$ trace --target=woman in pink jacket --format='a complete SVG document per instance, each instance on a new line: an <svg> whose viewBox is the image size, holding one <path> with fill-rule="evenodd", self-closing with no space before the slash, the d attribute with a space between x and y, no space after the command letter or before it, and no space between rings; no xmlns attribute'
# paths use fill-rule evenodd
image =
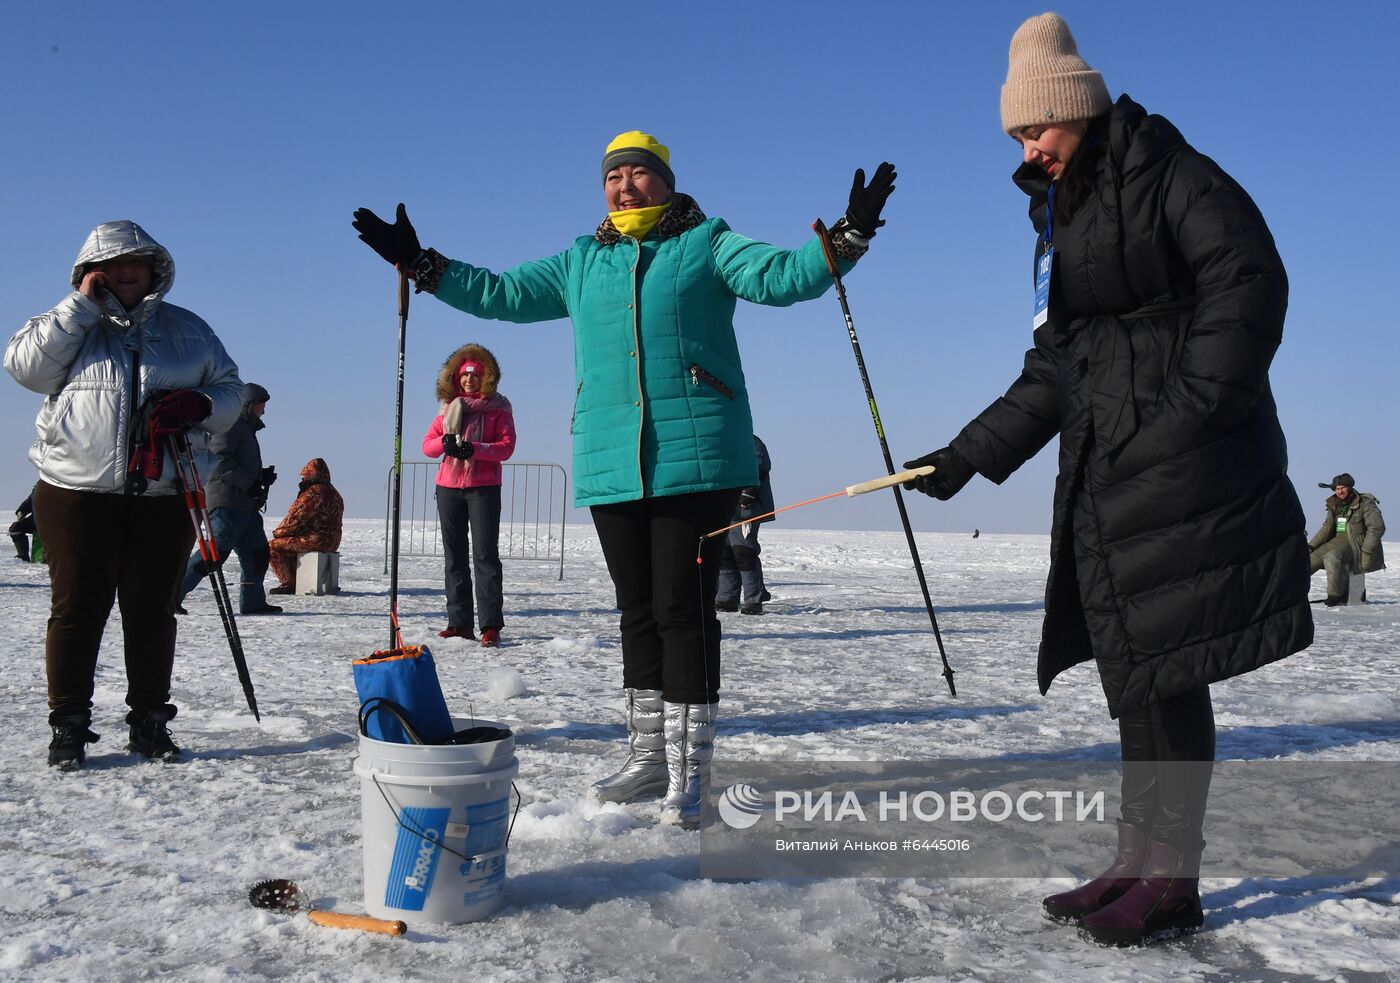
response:
<svg viewBox="0 0 1400 983"><path fill-rule="evenodd" d="M444 638L477 639L473 631L473 586L482 647L496 647L503 624L502 567L498 551L502 473L501 463L510 458L516 445L511 403L497 391L500 375L498 362L488 349L473 343L459 348L446 361L438 377L436 393L442 405L423 440L422 451L428 457L442 457L435 490L445 556L448 627L438 634Z"/></svg>

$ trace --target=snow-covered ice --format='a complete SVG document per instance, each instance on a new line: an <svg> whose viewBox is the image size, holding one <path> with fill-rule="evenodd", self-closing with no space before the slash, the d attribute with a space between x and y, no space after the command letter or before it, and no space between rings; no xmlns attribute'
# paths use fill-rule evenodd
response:
<svg viewBox="0 0 1400 983"><path fill-rule="evenodd" d="M1204 879L1207 929L1193 938L1138 951L1101 950L1039 917L1039 899L1069 880L869 878L721 883L699 879L695 834L656 825L657 804L595 805L583 793L618 758L623 736L619 649L610 583L591 528L568 527L564 580L549 563L506 562L506 625L499 650L435 637L445 618L439 560L404 559L399 593L407 641L430 642L452 710L507 722L516 732L523 802L510 843L507 905L492 920L460 926L414 926L403 940L334 930L248 906L247 888L267 876L298 880L320 908L362 912L359 784L353 775L356 700L349 662L386 645L388 630L381 522L347 521L338 596L282 598L287 614L239 621L264 719L259 726L246 709L208 588L190 596L180 627L173 732L190 759L178 766L141 763L124 748L124 674L115 612L102 650L88 768L67 776L48 769L43 643L49 593L44 567L0 561L8 733L17 738L0 760L0 979L576 980L813 979L1030 980L1393 980L1400 962L1400 877ZM725 674L716 758L737 761L1061 756L1114 761L1117 741L1092 666L1077 667L1041 698L1033 679L1049 541L1038 535L920 535L920 546L960 694L949 699L902 534L807 531L765 528L763 561L773 599L762 618L725 615ZM1213 689L1221 758L1400 761L1400 574L1371 576L1365 608L1316 609L1317 641L1309 651ZM1374 833L1394 847L1395 826Z"/></svg>

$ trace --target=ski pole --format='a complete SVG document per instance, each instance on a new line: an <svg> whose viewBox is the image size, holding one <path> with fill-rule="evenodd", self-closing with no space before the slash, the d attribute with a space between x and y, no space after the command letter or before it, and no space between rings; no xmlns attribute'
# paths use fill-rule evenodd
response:
<svg viewBox="0 0 1400 983"><path fill-rule="evenodd" d="M179 483L194 526L201 557L207 571L238 676L248 705L256 720L260 723L260 715L240 636L236 625L230 596L205 503L204 490L200 481L187 435L170 435L168 446L176 467Z"/></svg>
<svg viewBox="0 0 1400 983"><path fill-rule="evenodd" d="M403 647L399 626L397 606L400 533L402 445L406 334L410 295L406 271L398 270L399 325L397 367L397 380L391 520L391 550L392 562L390 576L390 629L389 648Z"/></svg>
<svg viewBox="0 0 1400 983"><path fill-rule="evenodd" d="M848 334L878 438L888 474L895 475L895 470L862 353L837 262L833 253L828 232L823 222L819 219L812 224L820 242L827 267L833 279L838 299L843 313ZM906 538L943 666L943 675L952 696L957 696L953 678L954 672L948 661L914 537L900 489L899 483L891 485Z"/></svg>

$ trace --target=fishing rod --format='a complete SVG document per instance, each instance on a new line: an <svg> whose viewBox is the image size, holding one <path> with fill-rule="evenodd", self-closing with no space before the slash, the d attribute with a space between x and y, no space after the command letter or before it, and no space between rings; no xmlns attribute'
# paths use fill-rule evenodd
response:
<svg viewBox="0 0 1400 983"><path fill-rule="evenodd" d="M935 469L933 465L926 465L919 468L908 470L848 486L843 490L827 494L786 506L734 523L704 534L700 538L701 544L707 539L716 537L745 524L762 520L787 511L839 497L852 497L888 487L933 473Z"/></svg>

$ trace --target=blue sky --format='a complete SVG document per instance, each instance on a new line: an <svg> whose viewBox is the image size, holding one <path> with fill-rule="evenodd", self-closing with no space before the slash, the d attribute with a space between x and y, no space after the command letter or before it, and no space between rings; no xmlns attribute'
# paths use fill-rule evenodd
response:
<svg viewBox="0 0 1400 983"><path fill-rule="evenodd" d="M63 297L75 252L94 224L134 218L172 250L178 273L170 298L212 324L249 379L271 390L263 455L289 479L273 489L270 513L286 508L301 463L325 456L354 516L381 515L392 444L397 319L392 271L354 237L349 217L362 204L386 214L404 200L425 245L495 270L560 251L603 217L598 161L614 133L641 127L670 145L678 186L741 233L786 246L801 244L813 218L842 214L853 168L893 160L901 175L873 250L848 279L850 301L896 463L943 445L1015 378L1030 337L1032 240L1023 196L1008 180L1019 153L999 127L998 96L1012 31L1042 3L685 3L605 7L573 3L348 3L7 3L0 15L0 96L5 122L0 304L10 334ZM1400 16L1394 4L1186 3L1059 3L1085 56L1109 84L1171 120L1250 191L1269 221L1291 276L1291 312L1271 377L1290 448L1291 471L1311 523L1321 517L1319 482L1344 469L1385 502L1399 482L1396 314L1400 309L1390 172L1398 152L1394 47ZM778 503L798 501L884 472L838 306L832 294L783 311L741 304L736 321L758 431L771 449ZM459 344L475 339L497 353L521 437L516 460L568 462L573 346L567 321L521 326L477 321L420 294L409 318L404 444L412 460L436 408L432 386L441 361ZM1053 445L999 488L979 478L951 504L910 498L916 529L1047 532L1054 464ZM3 378L0 397L0 505L18 503L35 477L25 458L40 397ZM897 528L894 505L887 494L814 506L786 517L795 527Z"/></svg>

